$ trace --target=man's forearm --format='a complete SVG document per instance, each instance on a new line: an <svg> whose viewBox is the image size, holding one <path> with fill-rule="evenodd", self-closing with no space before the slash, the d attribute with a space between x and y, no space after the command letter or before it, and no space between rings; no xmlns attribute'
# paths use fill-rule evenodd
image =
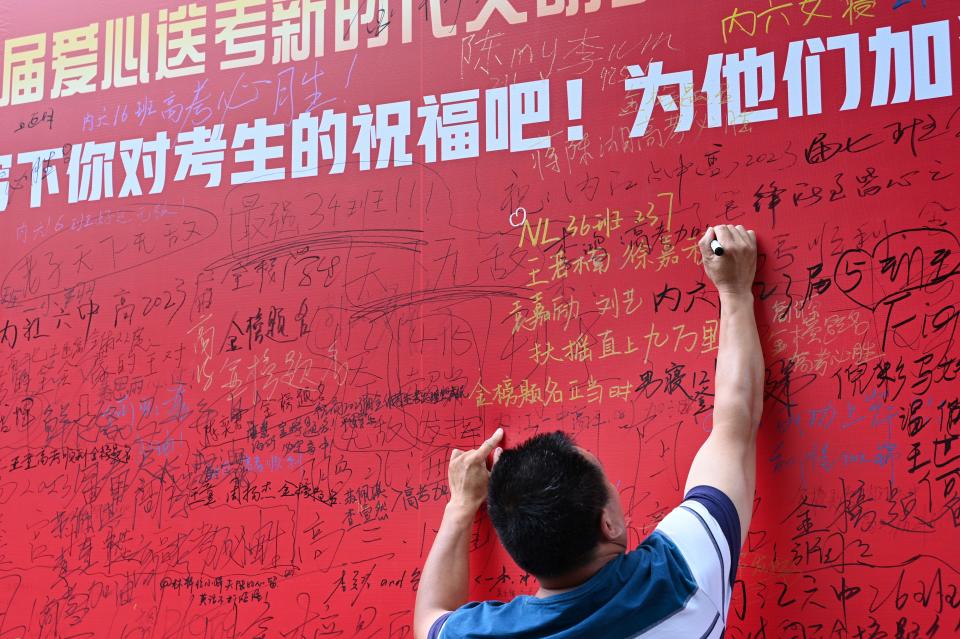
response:
<svg viewBox="0 0 960 639"><path fill-rule="evenodd" d="M748 432L730 434L755 436L761 415L763 399L764 365L755 316L752 292L746 290L741 292L721 292L720 297L721 304L718 351L716 371L714 411L714 425L719 428L749 428Z"/></svg>
<svg viewBox="0 0 960 639"><path fill-rule="evenodd" d="M424 566L420 580L416 600L415 620L436 610L454 610L467 602L469 595L469 541L476 510L449 502L446 507L438 532Z"/></svg>

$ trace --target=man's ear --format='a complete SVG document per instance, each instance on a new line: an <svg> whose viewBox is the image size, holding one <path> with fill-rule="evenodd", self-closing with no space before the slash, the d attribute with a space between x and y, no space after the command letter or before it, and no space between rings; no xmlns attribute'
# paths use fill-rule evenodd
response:
<svg viewBox="0 0 960 639"><path fill-rule="evenodd" d="M621 537L625 531L623 520L615 516L613 511L609 506L605 506L602 512L601 521L601 531L605 541L614 541Z"/></svg>

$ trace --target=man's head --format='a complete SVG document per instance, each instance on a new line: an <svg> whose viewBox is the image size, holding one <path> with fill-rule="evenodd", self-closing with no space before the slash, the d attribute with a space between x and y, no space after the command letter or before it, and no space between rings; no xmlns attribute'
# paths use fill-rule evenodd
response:
<svg viewBox="0 0 960 639"><path fill-rule="evenodd" d="M521 568L542 580L567 575L592 561L599 544L610 543L626 546L626 526L616 490L607 479L597 459L589 453L579 448L562 432L536 435L513 450L504 450L492 468L488 491L488 512L502 544Z"/></svg>

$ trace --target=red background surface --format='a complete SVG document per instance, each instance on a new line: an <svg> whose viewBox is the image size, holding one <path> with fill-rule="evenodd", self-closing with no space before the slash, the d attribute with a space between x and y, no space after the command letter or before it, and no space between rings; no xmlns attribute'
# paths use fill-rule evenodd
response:
<svg viewBox="0 0 960 639"><path fill-rule="evenodd" d="M780 70L789 40L859 31L863 40L878 27L950 19L955 62L957 22L946 1L900 7L880 2L872 18L844 19L845 2L823 2L824 18L805 25L797 6L753 37L735 33L724 45L719 24L733 4L680 1L537 19L512 27L495 18L477 34L434 39L417 13L414 41L332 54L302 63L220 71L210 23L203 102L190 110L198 76L1 109L2 153L177 132L201 123L288 122L323 94L321 107L354 113L358 104L378 103L549 77L553 87L553 122L529 130L556 136L550 153L483 153L479 159L423 165L370 171L265 184L205 189L202 177L174 183L172 151L163 195L67 205L63 162L60 194L30 210L25 189L15 189L0 222L0 273L13 289L34 277L34 295L3 298L0 321L21 327L17 344L0 344L0 637L409 637L416 583L441 515L450 448L473 446L502 424L509 444L560 427L598 455L621 492L635 543L677 502L689 462L708 431L715 350L701 353L704 325L718 313L700 268L683 249L710 223L739 222L757 230L762 254L755 292L768 371L754 522L740 563L728 637L960 637L956 538L960 517L957 484L957 310L958 104L955 97L869 109L874 67L863 43L863 98L856 112L838 113L843 96L839 57L824 56L824 115L787 119L784 84L778 82L779 121L706 130L702 101L692 131L678 136L659 108L646 138L628 139L637 97L623 91L624 65L663 60L665 71L693 69L699 87L708 54L752 47L776 51ZM561 247L571 262L588 250L593 233L533 247L507 219L520 204L557 237L570 220L620 210L623 224L599 239L612 258L607 273L578 272L531 289L530 268L546 276ZM0 14L7 38L129 14L126 3L7 3ZM483 516L472 546L472 596L504 599L536 588L500 549ZM98 460L22 469L12 460L44 448L83 448L129 444L130 461ZM583 78L585 144L567 144L564 82ZM562 391L563 401L530 403L494 390L526 381ZM821 131L829 144L861 141L824 162L809 164L803 154ZM582 334L593 349L590 362L568 361L562 348ZM13 132L34 111L53 107L54 126ZM248 327L258 313L286 324L261 340ZM754 196L773 182L785 191L775 214ZM623 352L630 337L637 353L600 358L604 330ZM540 289L550 320L533 325L530 295ZM646 268L624 261L631 243L651 247ZM530 350L549 341L560 361L537 365ZM576 299L580 312L567 323L553 300ZM658 229L667 199L659 193L674 194L670 230ZM677 248L677 263L659 263L666 235ZM132 254L139 235L154 251L149 260ZM604 386L602 402L588 401L588 380ZM139 121L137 107L152 99L157 113ZM514 301L529 324L514 332ZM792 199L819 185L823 200ZM610 387L628 384L629 398L610 397ZM86 269L73 263L86 249L94 249ZM609 297L620 298L619 314L602 306ZM173 5L143 2L137 12Z"/></svg>

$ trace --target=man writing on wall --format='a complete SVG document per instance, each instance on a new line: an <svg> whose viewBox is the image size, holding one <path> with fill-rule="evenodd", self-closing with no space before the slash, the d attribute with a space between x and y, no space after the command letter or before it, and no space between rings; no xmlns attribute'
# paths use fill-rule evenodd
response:
<svg viewBox="0 0 960 639"><path fill-rule="evenodd" d="M658 524L656 530L635 549L627 550L627 527L617 492L594 455L578 447L563 433L541 434L508 451L499 449L501 429L474 451L452 451L449 469L451 498L421 576L414 618L415 639L477 639L489 637L532 639L695 637L710 639L723 635L739 552L750 524L755 486L756 437L761 415L764 366L754 313L752 290L757 255L755 234L741 226L723 225L709 228L699 242L705 269L718 291L721 305L712 431L695 456L688 473L684 501ZM469 578L468 544L475 515L484 498L500 541L517 564L538 579L541 587L534 596L519 596L509 602L468 602ZM711 250L711 242L717 239L725 250L720 257ZM493 454L493 468L487 471L487 458Z"/></svg>

